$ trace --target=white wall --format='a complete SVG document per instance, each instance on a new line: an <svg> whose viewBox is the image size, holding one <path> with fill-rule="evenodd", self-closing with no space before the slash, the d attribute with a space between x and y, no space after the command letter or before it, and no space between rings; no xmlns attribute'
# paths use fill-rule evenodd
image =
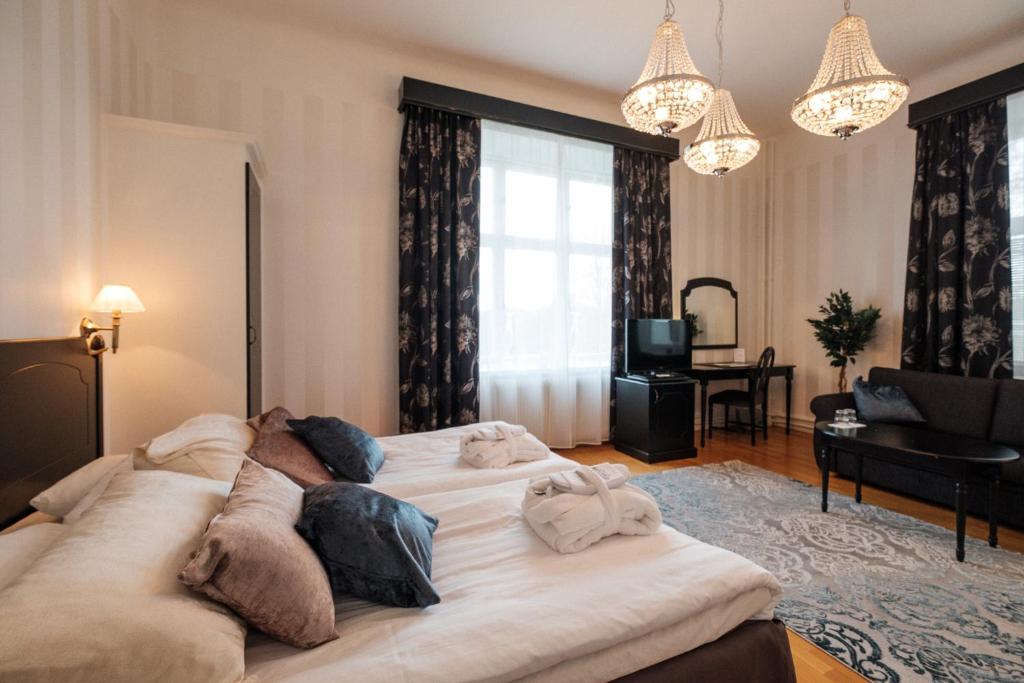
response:
<svg viewBox="0 0 1024 683"><path fill-rule="evenodd" d="M403 116L397 111L399 82L405 75L619 123L618 99L566 83L531 77L519 72L436 53L359 43L337 32L263 22L251 17L193 4L160 4L151 23L160 27L143 57L141 109L144 116L186 124L254 133L267 161L268 176L263 183L264 387L265 405L283 404L297 414L315 413L339 415L379 434L397 431L397 161Z"/></svg>
<svg viewBox="0 0 1024 683"><path fill-rule="evenodd" d="M250 140L239 134L109 115L103 119L102 183L104 190L102 230L103 278L111 282L130 283L148 310L123 317L119 353L104 357L104 446L110 453L122 453L200 413L224 413L246 418L247 379L246 302L246 229L245 162L256 162Z"/></svg>
<svg viewBox="0 0 1024 683"><path fill-rule="evenodd" d="M98 181L99 117L103 112L126 113L142 94L137 44L123 25L115 8L135 6L128 0L2 0L0 8L0 152L0 339L76 335L78 322L99 287L99 185Z"/></svg>
<svg viewBox="0 0 1024 683"><path fill-rule="evenodd" d="M811 425L810 401L816 395L835 391L838 371L830 367L805 320L814 316L830 291L841 288L850 292L858 308L870 304L883 309L877 337L847 373L851 380L876 365L899 367L905 270L915 152L915 132L908 128L906 104L889 120L844 142L809 134L796 127L773 140L774 162L769 171L770 199L768 314L769 335L781 361L797 363L793 403L795 420L805 429ZM911 101L916 101L1019 63L1024 52L1024 37L1020 37L911 80ZM783 413L782 392L775 392L772 411L777 417Z"/></svg>

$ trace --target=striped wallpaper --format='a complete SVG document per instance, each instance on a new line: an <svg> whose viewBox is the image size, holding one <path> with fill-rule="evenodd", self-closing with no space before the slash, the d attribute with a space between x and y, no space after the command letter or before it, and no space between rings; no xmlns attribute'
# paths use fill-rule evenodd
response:
<svg viewBox="0 0 1024 683"><path fill-rule="evenodd" d="M104 112L127 113L131 102L138 100L140 63L134 40L126 33L108 0L4 0L0 5L0 127L0 251L3 261L0 277L0 339L60 336L76 332L78 321L99 286L99 268L102 257L98 249L100 216L98 155L99 115ZM111 92L123 93L124 101L112 101Z"/></svg>

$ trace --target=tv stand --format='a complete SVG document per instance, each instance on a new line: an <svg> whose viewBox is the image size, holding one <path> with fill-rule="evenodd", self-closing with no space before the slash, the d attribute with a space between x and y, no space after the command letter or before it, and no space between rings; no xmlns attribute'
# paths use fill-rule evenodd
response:
<svg viewBox="0 0 1024 683"><path fill-rule="evenodd" d="M615 431L614 444L616 449L648 463L654 463L676 459L696 457L697 453L694 442L695 379L677 374L666 378L650 378L634 375L616 378Z"/></svg>

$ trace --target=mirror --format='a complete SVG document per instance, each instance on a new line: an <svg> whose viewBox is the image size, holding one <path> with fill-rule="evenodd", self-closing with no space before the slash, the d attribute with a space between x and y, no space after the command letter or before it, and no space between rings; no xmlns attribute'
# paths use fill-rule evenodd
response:
<svg viewBox="0 0 1024 683"><path fill-rule="evenodd" d="M738 294L733 288L730 281L711 277L690 279L681 291L681 308L684 318L690 317L693 325L693 349L719 349L736 348L738 344Z"/></svg>

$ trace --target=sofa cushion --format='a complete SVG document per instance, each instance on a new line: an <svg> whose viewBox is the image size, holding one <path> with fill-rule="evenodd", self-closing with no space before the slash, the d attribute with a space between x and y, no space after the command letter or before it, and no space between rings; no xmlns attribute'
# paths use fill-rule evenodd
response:
<svg viewBox="0 0 1024 683"><path fill-rule="evenodd" d="M902 387L910 399L927 421L926 426L929 430L981 439L988 439L998 382L987 378L972 378L960 376L876 367L871 369L868 380L874 384L896 385Z"/></svg>
<svg viewBox="0 0 1024 683"><path fill-rule="evenodd" d="M990 439L995 442L1019 449L1024 448L1024 380L1007 380L998 381L997 394L991 430Z"/></svg>
<svg viewBox="0 0 1024 683"><path fill-rule="evenodd" d="M856 408L860 418L868 422L881 422L894 424L909 423L923 423L925 420L901 387L897 385L878 385L864 381L860 376L854 380L853 389Z"/></svg>

